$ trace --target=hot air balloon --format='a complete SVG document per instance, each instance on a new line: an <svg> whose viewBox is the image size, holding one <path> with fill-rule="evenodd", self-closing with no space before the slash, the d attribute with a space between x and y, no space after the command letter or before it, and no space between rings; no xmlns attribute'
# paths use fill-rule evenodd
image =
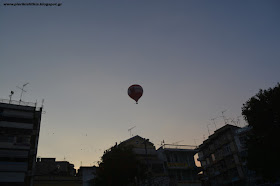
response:
<svg viewBox="0 0 280 186"><path fill-rule="evenodd" d="M136 104L138 104L138 100L140 99L143 94L143 89L140 85L134 84L135 85L131 85L128 89L128 94L132 99L136 101Z"/></svg>

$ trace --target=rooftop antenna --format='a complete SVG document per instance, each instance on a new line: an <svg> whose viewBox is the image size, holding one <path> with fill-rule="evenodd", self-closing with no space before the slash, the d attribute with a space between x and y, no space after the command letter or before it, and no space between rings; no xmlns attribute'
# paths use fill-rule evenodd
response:
<svg viewBox="0 0 280 186"><path fill-rule="evenodd" d="M19 102L23 101L22 100L23 91L24 92L26 92L24 89L25 86L29 84L30 83L27 83L23 85L22 88L17 86L17 89L18 87L21 91L20 99Z"/></svg>
<svg viewBox="0 0 280 186"><path fill-rule="evenodd" d="M207 126L209 137L210 135L210 131L208 126L212 124L207 124Z"/></svg>
<svg viewBox="0 0 280 186"><path fill-rule="evenodd" d="M232 123L237 126L239 127L237 123L234 118L230 118L231 122Z"/></svg>
<svg viewBox="0 0 280 186"><path fill-rule="evenodd" d="M224 111L225 112L228 110L224 110L223 112L222 110L222 116L221 116L223 119L225 123L226 126L226 119L224 115Z"/></svg>
<svg viewBox="0 0 280 186"><path fill-rule="evenodd" d="M130 133L130 137L132 137L131 132L131 130L135 128L136 126L133 127L128 129L128 130Z"/></svg>
<svg viewBox="0 0 280 186"><path fill-rule="evenodd" d="M239 118L243 116L238 116L237 119L237 123L239 126L240 120ZM241 127L241 124L240 125Z"/></svg>
<svg viewBox="0 0 280 186"><path fill-rule="evenodd" d="M14 91L11 91L9 97L9 104L10 104L12 97L12 96L14 93Z"/></svg>
<svg viewBox="0 0 280 186"><path fill-rule="evenodd" d="M214 125L215 125L215 129L217 130L217 127L215 121L217 118L218 118L220 117L215 117L215 118L210 119L212 120Z"/></svg>

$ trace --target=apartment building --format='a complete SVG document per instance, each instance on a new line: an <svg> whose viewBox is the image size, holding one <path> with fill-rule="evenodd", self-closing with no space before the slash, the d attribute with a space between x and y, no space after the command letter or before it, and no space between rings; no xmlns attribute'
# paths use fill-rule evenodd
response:
<svg viewBox="0 0 280 186"><path fill-rule="evenodd" d="M34 186L49 186L47 185L61 186L65 185L66 186L83 186L82 181L80 177L76 176L76 169L75 169L73 164L72 164L67 161L58 161L57 162L55 158L37 158L34 181Z"/></svg>
<svg viewBox="0 0 280 186"><path fill-rule="evenodd" d="M158 154L155 147L153 143L148 140L150 139L143 138L137 135L136 135L120 143L118 146L131 146L133 151L136 155L137 159L147 166L148 168L148 179L144 181L142 181L142 185L144 185L167 186L169 185L169 180L168 176L164 174L163 166L163 162L162 160L158 158Z"/></svg>
<svg viewBox="0 0 280 186"><path fill-rule="evenodd" d="M119 146L130 146L134 147L132 149L136 155L138 159L148 165L149 168L153 174L158 174L162 173L163 169L163 162L158 159L157 152L155 147L154 144L147 139L141 137L137 135L124 141L119 144Z"/></svg>
<svg viewBox="0 0 280 186"><path fill-rule="evenodd" d="M95 166L81 166L78 171L78 172L77 176L82 180L83 186L89 186L93 185L93 181L96 176L97 167Z"/></svg>
<svg viewBox="0 0 280 186"><path fill-rule="evenodd" d="M197 186L201 185L201 183L198 178L197 175L200 169L195 165L194 155L198 152L197 151L194 146L185 145L181 145L163 144L157 151L159 157L164 163L164 173L169 176L170 181L170 185L182 186L186 185L193 186Z"/></svg>
<svg viewBox="0 0 280 186"><path fill-rule="evenodd" d="M203 142L199 147L198 152L199 159L197 159L201 162L202 170L203 170L202 179L204 185L243 185L246 181L246 176L244 170L244 166L242 163L242 159L240 156L241 142L238 146L236 132L240 127L235 126L227 124L214 132L214 134L210 135L208 139Z"/></svg>
<svg viewBox="0 0 280 186"><path fill-rule="evenodd" d="M32 103L28 102L7 100L0 99L0 185L3 186L7 185L22 186L32 186L33 184L34 171L39 137L40 126L42 110L42 107L37 107L36 103Z"/></svg>

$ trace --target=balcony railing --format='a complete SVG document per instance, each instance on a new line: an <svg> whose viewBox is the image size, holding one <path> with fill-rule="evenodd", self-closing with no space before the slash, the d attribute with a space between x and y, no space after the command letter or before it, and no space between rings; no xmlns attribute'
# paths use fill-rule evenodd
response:
<svg viewBox="0 0 280 186"><path fill-rule="evenodd" d="M15 105L26 106L31 107L35 107L35 108L37 111L41 109L38 107L37 106L37 102L33 103L35 102L28 102L20 101L12 100L4 99L0 99L0 103L10 104Z"/></svg>
<svg viewBox="0 0 280 186"><path fill-rule="evenodd" d="M197 150L197 146L189 145L179 145L169 144L165 144L161 147L164 149L177 149L192 150Z"/></svg>

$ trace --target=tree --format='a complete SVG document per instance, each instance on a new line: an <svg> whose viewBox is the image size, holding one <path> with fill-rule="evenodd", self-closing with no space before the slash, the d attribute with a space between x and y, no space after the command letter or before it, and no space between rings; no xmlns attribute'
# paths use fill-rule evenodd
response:
<svg viewBox="0 0 280 186"><path fill-rule="evenodd" d="M248 152L248 165L249 169L254 170L266 179L271 181L275 181L280 175L280 160L279 162L280 154L280 92L280 84L278 83L276 87L265 90L260 90L256 95L251 98L243 105L242 110L242 114L248 123L252 128L251 134L247 142Z"/></svg>
<svg viewBox="0 0 280 186"><path fill-rule="evenodd" d="M97 177L95 181L95 185L102 185L106 186L115 185L123 186L130 185L134 185L140 180L144 178L145 169L145 165L138 161L136 156L133 151L131 146L119 146L115 145L115 146L104 152L103 156L101 157L101 161L97 173Z"/></svg>

